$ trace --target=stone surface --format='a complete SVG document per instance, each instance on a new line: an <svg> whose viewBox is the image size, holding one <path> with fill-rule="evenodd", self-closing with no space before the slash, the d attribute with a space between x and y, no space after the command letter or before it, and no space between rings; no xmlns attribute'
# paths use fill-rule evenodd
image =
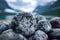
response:
<svg viewBox="0 0 60 40"><path fill-rule="evenodd" d="M22 40L29 40L27 38L20 34L17 35L19 35L19 39Z"/></svg>
<svg viewBox="0 0 60 40"><path fill-rule="evenodd" d="M49 34L50 39L51 38L58 39L60 38L60 29L56 28L58 29L53 29Z"/></svg>
<svg viewBox="0 0 60 40"><path fill-rule="evenodd" d="M0 36L0 40L27 40L24 36L20 34L20 35L17 34L12 31L12 29L11 29L4 31Z"/></svg>
<svg viewBox="0 0 60 40"><path fill-rule="evenodd" d="M39 15L34 16L36 17L37 23L42 20L45 20L43 21L48 20L44 17L46 16Z"/></svg>
<svg viewBox="0 0 60 40"><path fill-rule="evenodd" d="M38 29L44 31L46 33L47 33L52 30L51 24L47 21L41 20L38 24Z"/></svg>
<svg viewBox="0 0 60 40"><path fill-rule="evenodd" d="M16 15L15 16L13 19L12 24L15 26L12 28L15 28L16 32L23 34L21 35L29 36L33 34L37 28L36 24L37 26L36 20L34 16L31 15L33 14L25 13L20 13Z"/></svg>
<svg viewBox="0 0 60 40"><path fill-rule="evenodd" d="M53 28L60 28L60 17L55 17L51 19L50 22Z"/></svg>
<svg viewBox="0 0 60 40"><path fill-rule="evenodd" d="M60 39L50 39L53 40L60 40Z"/></svg>
<svg viewBox="0 0 60 40"><path fill-rule="evenodd" d="M4 23L0 23L0 33L1 33L6 30L10 28L9 27L8 25Z"/></svg>
<svg viewBox="0 0 60 40"><path fill-rule="evenodd" d="M38 32L37 30L33 36L28 39L30 40L48 40L48 38L47 34L46 34L42 31L38 30Z"/></svg>
<svg viewBox="0 0 60 40"><path fill-rule="evenodd" d="M14 33L14 32L10 29L5 31L0 35L0 40L19 40L19 39L18 35Z"/></svg>

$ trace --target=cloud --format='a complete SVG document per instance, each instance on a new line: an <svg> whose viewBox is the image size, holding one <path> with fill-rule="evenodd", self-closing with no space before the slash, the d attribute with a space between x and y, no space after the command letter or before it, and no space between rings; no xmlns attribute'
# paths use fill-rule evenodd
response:
<svg viewBox="0 0 60 40"><path fill-rule="evenodd" d="M58 0L8 0L10 1L7 0L6 1L10 7L12 7L14 9L21 10L27 12L32 12L38 5L43 6L44 6L50 3L51 4L52 4Z"/></svg>
<svg viewBox="0 0 60 40"><path fill-rule="evenodd" d="M13 10L9 9L5 9L5 12L13 13L17 13Z"/></svg>
<svg viewBox="0 0 60 40"><path fill-rule="evenodd" d="M39 5L44 6L50 3L51 5L57 1L58 0L38 0L38 3ZM37 1L37 0L36 0L36 1Z"/></svg>
<svg viewBox="0 0 60 40"><path fill-rule="evenodd" d="M21 10L27 12L31 12L35 9L36 5L36 1L34 0L28 0L30 1L26 0L17 0L19 1L16 0L16 2L11 2L10 0L10 2L6 0L9 6L15 9ZM14 5L14 3L15 3L15 4Z"/></svg>
<svg viewBox="0 0 60 40"><path fill-rule="evenodd" d="M5 0L8 2L16 2L16 0Z"/></svg>

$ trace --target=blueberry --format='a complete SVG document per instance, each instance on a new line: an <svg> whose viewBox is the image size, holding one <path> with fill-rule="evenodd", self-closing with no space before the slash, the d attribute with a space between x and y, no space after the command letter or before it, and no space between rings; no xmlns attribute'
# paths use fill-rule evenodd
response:
<svg viewBox="0 0 60 40"><path fill-rule="evenodd" d="M48 40L48 35L42 31L38 30L38 32L37 30L33 36L28 39L30 40Z"/></svg>
<svg viewBox="0 0 60 40"><path fill-rule="evenodd" d="M49 37L52 38L56 39L60 39L60 29L56 28L57 29L53 29L49 34Z"/></svg>
<svg viewBox="0 0 60 40"><path fill-rule="evenodd" d="M20 13L14 16L13 21L12 19L13 28L17 33L21 33L22 35L29 36L33 34L37 28L37 27L36 23L37 25L35 17L31 14L29 13L24 13L26 12L22 13L24 12Z"/></svg>
<svg viewBox="0 0 60 40"><path fill-rule="evenodd" d="M50 22L52 26L52 28L60 28L60 17L55 17L51 19Z"/></svg>
<svg viewBox="0 0 60 40"><path fill-rule="evenodd" d="M1 33L6 30L9 29L9 25L4 23L0 23L0 33Z"/></svg>
<svg viewBox="0 0 60 40"><path fill-rule="evenodd" d="M47 21L41 20L38 24L38 29L44 31L46 33L47 33L52 30L51 24Z"/></svg>

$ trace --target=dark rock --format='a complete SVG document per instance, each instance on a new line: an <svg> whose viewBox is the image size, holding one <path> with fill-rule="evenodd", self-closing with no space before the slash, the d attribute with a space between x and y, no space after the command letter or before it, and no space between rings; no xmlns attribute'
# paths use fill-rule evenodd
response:
<svg viewBox="0 0 60 40"><path fill-rule="evenodd" d="M60 28L60 17L54 17L56 18L52 18L50 21L50 22L52 26L52 28Z"/></svg>
<svg viewBox="0 0 60 40"><path fill-rule="evenodd" d="M49 33L49 37L52 38L56 39L60 39L60 29L54 29Z"/></svg>
<svg viewBox="0 0 60 40"><path fill-rule="evenodd" d="M60 39L50 39L53 40L60 40Z"/></svg>
<svg viewBox="0 0 60 40"><path fill-rule="evenodd" d="M48 38L47 34L42 31L38 30L38 32L37 30L33 36L28 39L30 40L48 40Z"/></svg>

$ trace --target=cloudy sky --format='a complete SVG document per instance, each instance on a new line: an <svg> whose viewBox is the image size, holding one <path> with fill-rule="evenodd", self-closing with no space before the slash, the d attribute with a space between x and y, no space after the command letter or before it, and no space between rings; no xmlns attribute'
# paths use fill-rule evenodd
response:
<svg viewBox="0 0 60 40"><path fill-rule="evenodd" d="M27 12L32 12L38 5L43 6L45 6L49 4L51 5L55 3L57 0L6 0L6 1L10 7L12 7L14 9L21 10Z"/></svg>

